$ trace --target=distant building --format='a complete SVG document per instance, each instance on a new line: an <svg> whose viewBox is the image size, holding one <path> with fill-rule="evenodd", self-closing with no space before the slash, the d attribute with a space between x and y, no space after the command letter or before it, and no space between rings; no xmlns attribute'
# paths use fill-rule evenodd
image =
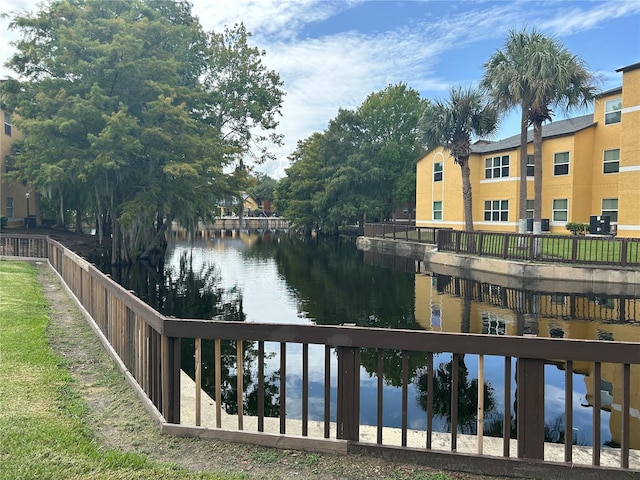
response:
<svg viewBox="0 0 640 480"><path fill-rule="evenodd" d="M614 232L621 237L640 237L640 62L617 70L623 73L622 87L598 94L593 114L552 122L542 127L543 141L542 219L548 219L548 230L557 233L567 233L565 226L568 222L589 223L591 216L608 216ZM517 232L518 226L520 163L520 134L496 142L480 141L473 144L470 159L474 227L480 230ZM417 163L416 226L464 228L464 217L460 168L446 150L440 147L428 151ZM533 218L534 197L532 132L529 131L527 169L527 218Z"/></svg>
<svg viewBox="0 0 640 480"><path fill-rule="evenodd" d="M20 132L14 127L12 114L5 110L4 104L2 103L0 113L3 120L3 128L0 137L0 217L6 217L8 228L26 226L26 218L30 217L30 225L35 226L39 215L39 197L37 192L27 184L10 182L5 175L13 169L13 157L11 153L11 147L14 141L21 138Z"/></svg>

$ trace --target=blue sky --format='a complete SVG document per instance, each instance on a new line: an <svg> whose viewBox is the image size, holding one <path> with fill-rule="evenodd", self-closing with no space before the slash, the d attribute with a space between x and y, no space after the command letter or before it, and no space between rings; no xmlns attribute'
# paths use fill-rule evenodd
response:
<svg viewBox="0 0 640 480"><path fill-rule="evenodd" d="M592 71L600 76L602 91L621 85L621 76L614 70L640 61L640 0L578 1L548 0L525 1L463 1L291 0L192 0L194 12L206 30L221 31L223 27L242 21L253 34L252 43L266 51L265 64L280 74L286 91L279 131L285 135L285 147L277 150L278 160L259 169L280 178L288 164L286 157L292 152L298 141L326 128L329 120L336 116L339 108L357 108L369 94L383 89L390 84L405 83L426 98L445 98L451 85L475 85L482 75L483 65L494 51L501 48L510 29L535 28L556 37L575 54L581 57ZM6 12L17 9L33 11L39 3L34 0L4 0L2 10ZM503 120L497 139L518 133L517 117L515 112ZM7 20L2 20L2 38L11 40L14 36L6 30ZM3 64L9 53L4 47L0 53ZM3 68L0 77L10 73Z"/></svg>

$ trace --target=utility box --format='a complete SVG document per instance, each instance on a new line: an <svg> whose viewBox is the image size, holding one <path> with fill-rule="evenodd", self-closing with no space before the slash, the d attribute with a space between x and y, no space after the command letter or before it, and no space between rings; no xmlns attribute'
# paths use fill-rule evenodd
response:
<svg viewBox="0 0 640 480"><path fill-rule="evenodd" d="M541 231L544 232L549 232L550 230L550 220L548 219L543 219L545 218L541 219ZM529 218L530 219L526 219L527 224L526 227L526 231L529 232L533 232L533 223L534 223L533 219Z"/></svg>
<svg viewBox="0 0 640 480"><path fill-rule="evenodd" d="M589 229L589 233L593 235L609 235L611 232L610 217L605 215L590 215Z"/></svg>
<svg viewBox="0 0 640 480"><path fill-rule="evenodd" d="M543 218L542 220L541 218L541 231L544 232L550 232L550 220L548 219Z"/></svg>

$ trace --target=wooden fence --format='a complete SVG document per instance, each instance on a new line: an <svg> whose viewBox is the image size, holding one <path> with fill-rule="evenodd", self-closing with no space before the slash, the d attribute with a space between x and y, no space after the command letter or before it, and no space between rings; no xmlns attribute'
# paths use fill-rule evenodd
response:
<svg viewBox="0 0 640 480"><path fill-rule="evenodd" d="M411 224L393 223L371 223L365 225L364 237L377 237L412 242L436 244L439 251L500 258L521 261L528 261L632 267L640 265L640 238L621 238L606 236L530 234L478 231L466 231L428 227L417 227Z"/></svg>
<svg viewBox="0 0 640 480"><path fill-rule="evenodd" d="M0 255L47 258L87 315L89 321L165 434L248 442L282 448L366 454L430 465L431 467L496 475L536 478L617 479L640 473L639 445L632 444L638 437L637 405L632 405L632 392L638 392L640 373L640 345L631 343L447 333L351 327L229 322L166 318L59 243L44 237L0 237ZM471 437L460 433L458 377L464 356L478 355L478 384L484 385L484 359L495 356L502 359L502 386L504 408L502 436L494 439L483 434L483 395L478 396L477 433ZM557 445L545 444L545 365L551 362L565 369L563 441ZM573 431L574 398L573 375L577 365L590 367L585 379L591 392L593 447L575 446ZM451 357L450 411L450 434L435 433L433 422L437 412L434 404L435 356L445 353ZM408 424L410 373L409 358L423 357L426 392L426 427L417 431ZM603 369L615 377L614 403L620 414L620 429L611 433L618 439L618 447L603 447L601 427ZM361 356L373 353L377 367L376 425L361 424ZM257 414L245 414L247 375L237 374L231 393L236 392L235 413L227 413L221 406L229 403L230 391L223 386L221 371L245 372L248 362L257 362L254 374ZM323 364L323 418L318 421L309 418L310 361L319 362ZM401 399L392 403L383 394L385 364L391 357L401 364ZM266 365L276 352L280 363L269 373L278 387L275 405L269 404ZM206 368L216 369L211 401L204 399L202 371ZM399 411L402 425L394 431L383 424L383 410ZM299 401L292 405L286 393L298 371L301 381ZM193 353L185 356L181 346L193 344ZM512 418L516 418L517 438L512 438ZM194 372L191 380L182 370ZM518 388L511 391L514 377ZM301 412L295 420L292 412Z"/></svg>
<svg viewBox="0 0 640 480"><path fill-rule="evenodd" d="M494 257L513 260L579 264L602 265L629 267L640 265L640 238L620 238L605 236L573 236L544 234L540 235L494 232L474 232L454 230L439 230L437 236L437 246L439 251Z"/></svg>

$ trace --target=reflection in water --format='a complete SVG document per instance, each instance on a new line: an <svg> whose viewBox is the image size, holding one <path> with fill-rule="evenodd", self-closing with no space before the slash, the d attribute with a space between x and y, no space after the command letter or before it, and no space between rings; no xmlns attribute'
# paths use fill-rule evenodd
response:
<svg viewBox="0 0 640 480"><path fill-rule="evenodd" d="M452 420L451 403L451 385L456 383L458 398L458 430L462 433L473 434L477 433L478 389L478 378L470 379L469 372L465 363L465 355L456 355L450 362L441 363L435 373L433 380L433 404L434 414L444 417L447 427L447 431L451 431ZM428 371L422 371L417 379L417 383L419 391L417 400L422 410L427 411L428 393ZM484 383L484 410L489 419L497 407L493 388L490 383ZM457 382L453 382L453 361L458 362L457 369Z"/></svg>
<svg viewBox="0 0 640 480"><path fill-rule="evenodd" d="M640 342L640 298L608 291L561 293L554 291L540 292L448 275L417 273L415 261L393 257L372 257L356 249L353 241L341 239L312 239L303 241L287 236L241 235L233 238L177 243L169 246L164 270L159 271L141 264L135 265L125 272L113 272L113 277L164 314L181 318L200 318L255 322L336 324L502 335L536 334L540 336ZM574 362L574 397L579 403L573 413L579 443L589 443L591 438L592 364ZM477 391L477 355L466 355L459 366L460 429L474 432ZM620 421L619 406L620 386L612 366L602 364L603 441L615 443ZM413 428L424 428L426 354L408 351L409 395L417 402L409 411L409 425ZM485 358L485 389L486 431L501 417L504 379L499 376L503 359ZM362 349L361 421L375 425L376 407L372 379L377 376L377 350ZM434 404L441 419L439 427L445 431L450 418L447 387L452 370L451 356L434 353L434 370L441 386L434 388ZM236 412L236 377L235 342L222 342L222 404L228 413ZM244 411L251 416L257 413L256 344L243 344ZM560 409L553 394L564 389L563 365L550 362L545 368L549 432L558 431ZM385 395L398 397L402 376L402 352L383 350ZM277 415L279 403L279 352L273 351L271 367L266 369L265 415ZM212 395L214 381L213 345L203 341L204 389ZM640 446L640 388L632 384L632 444ZM184 340L182 356L184 369L193 376L193 340ZM401 423L397 412L385 411L385 425L398 427ZM322 393L318 393L317 410L310 406L310 418L322 419ZM287 406L292 391L287 387ZM639 377L633 365L632 378ZM611 427L611 438L604 438ZM511 378L513 393L517 386Z"/></svg>

